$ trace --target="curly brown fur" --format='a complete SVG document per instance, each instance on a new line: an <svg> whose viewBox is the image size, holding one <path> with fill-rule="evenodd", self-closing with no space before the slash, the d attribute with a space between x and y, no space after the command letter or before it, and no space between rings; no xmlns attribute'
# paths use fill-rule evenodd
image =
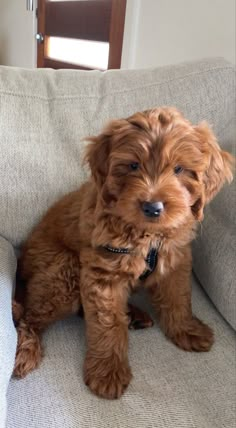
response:
<svg viewBox="0 0 236 428"><path fill-rule="evenodd" d="M52 207L32 233L23 249L19 267L21 277L26 283L26 292L24 304L24 314L18 325L18 346L14 374L22 378L41 361L42 353L40 335L49 324L78 310L82 302L86 320L87 346L84 368L84 378L86 383L95 394L107 398L119 398L128 385L132 377L128 359L128 328L127 301L129 296L140 284L139 278L146 268L145 259L151 247L159 247L158 263L154 272L141 284L149 290L163 331L179 347L188 351L208 351L213 343L213 331L192 315L190 282L191 264L190 243L195 236L197 223L203 219L204 205L211 200L226 181L231 181L233 158L219 147L211 130L205 122L193 127L175 108L159 108L132 115L128 118L111 122L101 134L90 139L85 157L91 169L92 177L77 191L66 196ZM159 217L146 217L142 209L143 201L162 201L164 210ZM123 247L130 249L130 254L114 254L103 248L107 245L117 248Z"/></svg>

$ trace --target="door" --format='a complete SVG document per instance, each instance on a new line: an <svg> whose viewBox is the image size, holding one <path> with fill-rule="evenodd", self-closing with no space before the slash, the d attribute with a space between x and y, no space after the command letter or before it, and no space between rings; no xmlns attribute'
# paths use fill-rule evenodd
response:
<svg viewBox="0 0 236 428"><path fill-rule="evenodd" d="M36 66L36 48L35 33L36 27L35 4L35 0L0 0L0 64L2 65L22 67L27 68L31 68Z"/></svg>
<svg viewBox="0 0 236 428"><path fill-rule="evenodd" d="M114 68L120 68L124 28L126 4L126 0L82 0L72 1L38 0L38 9L37 13L38 19L38 43L37 66L40 67L63 68L77 68L89 70L94 69L104 70Z"/></svg>

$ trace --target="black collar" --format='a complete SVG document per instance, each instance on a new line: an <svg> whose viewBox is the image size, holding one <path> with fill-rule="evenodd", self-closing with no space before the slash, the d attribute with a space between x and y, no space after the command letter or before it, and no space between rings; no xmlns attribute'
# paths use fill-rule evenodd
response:
<svg viewBox="0 0 236 428"><path fill-rule="evenodd" d="M103 246L103 248L111 252L121 254L130 254L132 250L125 248L115 248L108 245L107 246Z"/></svg>
<svg viewBox="0 0 236 428"><path fill-rule="evenodd" d="M145 260L145 261L147 265L147 269L140 275L139 279L142 280L146 279L155 269L157 264L158 258L158 249L156 248L151 248ZM118 254L131 254L132 250L125 248L115 248L108 245L107 246L103 246L103 248L110 252Z"/></svg>

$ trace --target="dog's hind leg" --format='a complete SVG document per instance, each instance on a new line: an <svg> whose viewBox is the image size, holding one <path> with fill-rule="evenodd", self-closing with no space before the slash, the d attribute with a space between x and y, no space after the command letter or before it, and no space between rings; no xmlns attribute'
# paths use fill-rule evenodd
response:
<svg viewBox="0 0 236 428"><path fill-rule="evenodd" d="M31 371L38 366L42 358L41 333L41 331L30 326L26 320L21 319L17 327L18 340L14 371L13 370L13 375L18 378L23 378Z"/></svg>
<svg viewBox="0 0 236 428"><path fill-rule="evenodd" d="M26 296L24 306L24 314L17 327L18 337L18 341L14 372L14 376L21 378L25 376L32 370L38 366L43 356L41 341L41 336L44 330L52 323L69 315L78 311L80 304L79 281L79 272L78 261L71 257L64 262L66 263L51 265L46 271L37 273L27 282Z"/></svg>
<svg viewBox="0 0 236 428"><path fill-rule="evenodd" d="M16 326L20 320L23 316L24 310L23 306L18 302L15 300L13 300L12 305L12 310L13 320L15 324Z"/></svg>

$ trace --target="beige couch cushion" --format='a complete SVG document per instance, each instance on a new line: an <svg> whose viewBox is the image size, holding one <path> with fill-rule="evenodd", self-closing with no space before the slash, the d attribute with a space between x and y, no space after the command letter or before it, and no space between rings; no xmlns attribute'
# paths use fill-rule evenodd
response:
<svg viewBox="0 0 236 428"><path fill-rule="evenodd" d="M200 282L218 309L236 331L236 180L231 185L224 188L205 210L205 218L203 224L199 230L198 237L193 243L193 268ZM236 117L234 116L232 123L228 123L228 126L220 131L219 138L220 143L223 142L224 147L229 148L233 142L233 151L235 156L236 140Z"/></svg>
<svg viewBox="0 0 236 428"><path fill-rule="evenodd" d="M193 278L193 298L195 314L202 318L214 328L216 341L210 353L190 353L182 351L166 339L156 324L150 329L129 332L129 352L130 362L134 377L127 391L120 400L112 401L100 399L91 394L83 382L82 373L85 350L85 330L84 322L76 317L58 323L50 328L44 337L45 357L40 368L21 381L11 380L8 395L9 408L7 428L233 428L235 424L235 393L236 389L235 366L235 340L234 333L215 310ZM144 308L145 306L141 299L137 299Z"/></svg>
<svg viewBox="0 0 236 428"><path fill-rule="evenodd" d="M228 124L229 117L234 107L233 67L223 60L207 60L201 62L141 71L133 70L110 71L103 73L98 71L90 72L66 70L24 70L0 67L0 136L2 156L0 156L0 234L11 241L13 245L20 245L34 225L52 202L63 194L78 187L85 176L85 172L81 169L81 153L85 144L82 140L85 136L97 133L108 119L128 116L136 111L162 105L174 105L181 109L186 116L195 123L206 118L213 126L218 135Z"/></svg>
<svg viewBox="0 0 236 428"><path fill-rule="evenodd" d="M136 111L162 105L174 105L181 109L186 116L195 123L203 119L207 120L212 124L223 148L233 151L235 137L232 133L235 110L234 67L222 60L215 59L171 67L139 71L135 70L99 72L39 70L24 70L1 67L0 76L0 136L2 156L0 156L0 234L16 246L20 245L34 225L50 205L63 194L78 187L85 178L86 172L81 167L82 152L85 144L83 137L99 132L101 128L109 119L127 116ZM236 328L234 305L236 305L235 286L235 254L232 250L235 246L234 220L225 221L229 213L233 211L233 199L231 193L229 199L225 200L224 192L233 192L225 189L222 193L220 207L224 206L223 222L222 211L216 201L206 213L201 236L194 247L194 268L201 282L217 306L229 322Z"/></svg>
<svg viewBox="0 0 236 428"><path fill-rule="evenodd" d="M13 323L11 309L12 293L17 261L11 244L1 237L0 238L0 428L6 427L4 423L6 415L6 394L14 365L17 336Z"/></svg>
<svg viewBox="0 0 236 428"><path fill-rule="evenodd" d="M160 105L174 105L180 108L189 119L195 122L206 119L211 123L217 135L222 136L221 144L227 148L232 146L234 139L226 137L224 133L232 122L235 100L233 67L223 60L214 59L172 67L139 71L111 71L104 73L97 72L38 70L22 70L0 67L0 142L1 146L0 167L0 234L16 246L20 245L34 225L52 202L63 194L79 186L86 174L81 167L81 152L84 146L83 137L98 132L107 119L126 116L136 111ZM84 325L76 317L56 325L45 335L45 359L41 367L22 381L12 381L9 390L9 409L8 428L60 428L104 428L126 427L131 428L183 428L232 428L235 420L234 406L235 378L234 357L235 353L233 332L211 305L199 287L195 285L193 300L195 313L211 324L216 332L216 344L209 354L188 354L179 350L166 340L158 328L132 333L130 343L130 358L134 374L134 380L127 393L120 401L111 403L92 396L82 382L82 363L84 355ZM9 294L12 288L15 269L15 260L9 245L12 263L5 264L9 271L0 272L1 289L0 302L2 317L7 323L0 323L0 347L5 351L1 354L3 395L0 395L0 426L4 426L5 399L4 394L13 362L16 337L12 325ZM218 297L224 296L224 316L229 319L231 312L232 290L227 269L217 292ZM195 269L209 293L209 285L214 295L216 277L210 277L211 285L206 283L208 268L206 263L203 271L201 259L203 251L201 244L195 251ZM212 247L219 245L218 236L212 235ZM224 247L228 253L223 263L227 264L230 256L229 244ZM220 300L215 301L221 311ZM230 309L228 318L227 305Z"/></svg>

